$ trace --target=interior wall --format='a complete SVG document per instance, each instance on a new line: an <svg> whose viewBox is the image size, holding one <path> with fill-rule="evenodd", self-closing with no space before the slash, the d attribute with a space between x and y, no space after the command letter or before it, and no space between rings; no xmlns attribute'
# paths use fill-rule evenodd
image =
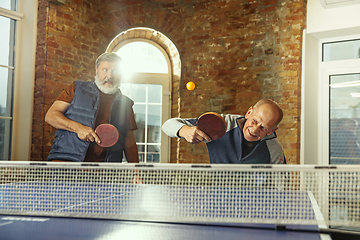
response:
<svg viewBox="0 0 360 240"><path fill-rule="evenodd" d="M277 132L289 163L299 163L300 140L301 76L302 35L306 20L306 1L278 0L225 1L217 0L211 1L199 0L191 1L153 0L149 1L141 0L132 1L120 0L67 0L65 5L50 3L46 0L39 0L38 40L34 103L32 160L45 160L51 147L55 130L43 121L46 111L64 88L74 80L92 80L95 74L94 63L98 55L105 51L111 40L127 29L135 27L148 27L159 31L170 39L179 50L181 61L181 80L172 86L178 89L179 95L173 95L172 117L196 117L205 112L210 111L229 113L244 114L248 108L261 98L272 98L280 104L284 111L284 119ZM172 139L171 151L179 154L171 154L171 162L184 163L207 163L208 159L206 148L203 143L199 146L191 145L182 140ZM193 81L196 85L195 91L187 91L185 86L188 81ZM35 132L41 132L40 136L33 137Z"/></svg>
<svg viewBox="0 0 360 240"><path fill-rule="evenodd" d="M328 8L321 4L321 0L308 0L307 17L307 27L305 35L305 43L304 74L303 83L304 87L303 98L303 125L302 130L303 136L301 144L301 163L310 164L325 164L329 159L324 159L324 152L328 151L326 148L328 140L323 138L323 134L324 118L328 118L328 116L323 116L322 111L324 107L321 96L324 90L322 86L323 73L322 66L322 48L321 43L330 39L332 41L345 39L354 35L359 35L360 31L360 4L357 0L352 3L348 2L346 5L338 4Z"/></svg>
<svg viewBox="0 0 360 240"><path fill-rule="evenodd" d="M352 4L350 0L347 5L338 4L336 5L334 4L331 8L327 8L322 5L320 0L308 0L307 17L307 33L317 38L324 38L341 36L347 34L349 35L357 33L355 31L359 29L360 23L360 16L359 12L360 8L360 2L355 0Z"/></svg>

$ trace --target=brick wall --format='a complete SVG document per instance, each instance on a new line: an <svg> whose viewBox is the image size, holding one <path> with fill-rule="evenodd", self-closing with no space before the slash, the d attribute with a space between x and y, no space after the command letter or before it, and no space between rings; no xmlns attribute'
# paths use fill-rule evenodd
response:
<svg viewBox="0 0 360 240"><path fill-rule="evenodd" d="M272 98L278 102L284 110L285 117L277 133L290 163L299 163L300 121L300 94L302 31L305 26L306 1L278 0L242 0L226 1L184 0L180 1L170 0L67 0L65 5L50 3L46 0L39 0L38 39L35 87L35 103L33 125L32 160L46 159L51 146L55 130L43 121L45 113L55 99L68 84L75 80L90 80L95 75L94 62L97 56L104 51L111 41L120 33L130 28L139 26L152 28L166 35L177 46L181 59L181 79L173 84L172 116L193 117L207 111L244 114L249 107L262 97ZM173 139L171 162L208 162L207 152L204 144L197 146ZM185 84L189 81L195 82L196 88L192 92L185 90Z"/></svg>

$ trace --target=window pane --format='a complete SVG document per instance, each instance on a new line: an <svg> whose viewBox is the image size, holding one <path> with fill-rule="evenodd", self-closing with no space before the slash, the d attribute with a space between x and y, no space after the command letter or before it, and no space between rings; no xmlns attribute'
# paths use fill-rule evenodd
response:
<svg viewBox="0 0 360 240"><path fill-rule="evenodd" d="M358 127L358 123L360 120L360 74L349 74L345 75L336 75L330 76L330 164L360 164L360 149L359 140L360 132Z"/></svg>
<svg viewBox="0 0 360 240"><path fill-rule="evenodd" d="M340 60L351 59L355 59L360 57L360 40L352 40L350 41L335 42L329 43L324 43L323 46L323 60L324 62L329 61Z"/></svg>
<svg viewBox="0 0 360 240"><path fill-rule="evenodd" d="M122 93L123 94L131 98L131 84L127 83L121 83L120 88L120 89Z"/></svg>
<svg viewBox="0 0 360 240"><path fill-rule="evenodd" d="M146 162L144 161L145 157L145 146L143 145L139 145L138 143L137 148L138 148L139 162Z"/></svg>
<svg viewBox="0 0 360 240"><path fill-rule="evenodd" d="M136 142L138 146L140 161L146 161L155 162L160 161L161 126L162 102L162 85L146 84L139 84L125 83L120 86L122 93L134 100L134 105L133 107L136 121L138 128L134 133ZM139 150L141 145L141 151ZM156 148L153 146L156 145Z"/></svg>
<svg viewBox="0 0 360 240"><path fill-rule="evenodd" d="M1 31L0 38L0 66L0 89L0 156L0 160L9 160L11 152L11 141L12 119L12 100L13 96L14 62L15 36L15 27L16 21L12 19L6 17L0 16L0 26ZM16 0L0 0L0 7L3 8L14 11L16 11Z"/></svg>
<svg viewBox="0 0 360 240"><path fill-rule="evenodd" d="M0 24L1 28L0 41L0 47L1 45L0 52L0 65L9 66L9 58L10 38L10 25L12 20L8 18L2 17L0 15Z"/></svg>
<svg viewBox="0 0 360 240"><path fill-rule="evenodd" d="M12 79L13 70L11 69L0 67L0 116L6 116L10 117L11 115L11 106L9 102L8 104L8 88L12 86L10 86L8 85L9 81L9 78ZM11 90L10 93L11 95Z"/></svg>
<svg viewBox="0 0 360 240"><path fill-rule="evenodd" d="M160 143L161 141L161 106L159 105L149 105L148 108L148 127L147 125L148 131L148 137L147 142L150 143Z"/></svg>
<svg viewBox="0 0 360 240"><path fill-rule="evenodd" d="M118 50L117 53L123 60L124 70L127 72L137 72L158 73L168 73L168 69L167 62L164 56L160 50L153 45L146 42L132 42L125 45ZM127 73L124 74L127 75Z"/></svg>
<svg viewBox="0 0 360 240"><path fill-rule="evenodd" d="M0 0L0 7L10 10L12 10L11 7L11 3L15 0Z"/></svg>
<svg viewBox="0 0 360 240"><path fill-rule="evenodd" d="M130 84L132 85L131 90L131 98L134 102L138 102L145 103L146 101L146 84Z"/></svg>
<svg viewBox="0 0 360 240"><path fill-rule="evenodd" d="M147 158L147 162L160 162L160 145L148 145Z"/></svg>
<svg viewBox="0 0 360 240"><path fill-rule="evenodd" d="M146 110L145 105L141 105L135 104L133 108L134 109L135 119L137 124L138 130L137 129L134 133L136 142L144 143L145 141L145 112Z"/></svg>
<svg viewBox="0 0 360 240"><path fill-rule="evenodd" d="M161 103L162 91L162 85L156 84L150 84L152 85L148 85L148 102L151 103Z"/></svg>
<svg viewBox="0 0 360 240"><path fill-rule="evenodd" d="M12 121L7 119L0 119L0 160L9 160L10 158L10 145L11 127Z"/></svg>

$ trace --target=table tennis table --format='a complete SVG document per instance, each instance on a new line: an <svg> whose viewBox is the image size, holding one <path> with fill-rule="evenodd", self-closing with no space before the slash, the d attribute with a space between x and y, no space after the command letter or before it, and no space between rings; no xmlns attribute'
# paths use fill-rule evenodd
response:
<svg viewBox="0 0 360 240"><path fill-rule="evenodd" d="M69 240L90 239L98 240L103 239L121 239L125 238L140 239L249 239L286 239L327 240L331 239L330 234L325 231L327 227L314 197L310 191L303 191L281 190L256 186L245 187L241 184L234 186L216 182L209 184L182 184L176 181L171 184L153 184L146 182L140 184L106 181L101 180L97 181L98 175L97 171L89 173L81 170L81 174L86 176L96 174L96 178L83 178L75 181L72 173L61 174L63 178L55 179L59 174L53 174L54 168L49 168L45 179L36 171L36 177L29 180L29 176L24 177L24 171L20 171L22 176L15 181L4 180L0 186L0 240L37 239L65 239ZM143 167L136 166L126 172L140 174L144 180ZM2 176L6 176L14 170L7 170ZM152 180L153 174L146 176ZM257 219L254 223L248 219ZM26 175L30 174L27 168Z"/></svg>
<svg viewBox="0 0 360 240"><path fill-rule="evenodd" d="M84 219L53 217L49 218L39 217L25 217L1 215L0 226L0 239L5 240L36 240L48 239L57 240L90 240L101 240L124 239L149 240L154 239L158 240L197 239L211 240L228 239L263 239L270 240L295 239L299 240L326 239L331 239L329 235L312 232L284 231L269 229L244 228L227 226L208 225L175 224L169 223L147 222L121 221L117 220Z"/></svg>
<svg viewBox="0 0 360 240"><path fill-rule="evenodd" d="M80 184L66 183L53 185L48 183L37 183L25 184L21 183L9 185L0 189L0 208L7 204L11 208L43 216L30 216L0 215L0 227L1 239L116 239L122 237L138 239L246 239L253 237L257 239L294 239L331 239L324 234L317 232L318 228L310 225L288 225L288 229L276 230L279 226L275 224L251 224L230 222L226 223L213 221L220 215L265 215L272 211L280 211L288 209L282 213L292 215L291 207L296 207L297 202L307 201L310 206L311 202L307 193L292 192L287 194L286 198L289 202L272 205L266 205L266 198L267 192L261 191L216 188L210 187L139 185L130 185L120 186L126 191L119 193L114 193L108 190L114 187L95 184ZM34 191L26 197L26 204L18 205L15 200L21 196L6 199L6 193L20 192L30 188ZM232 199L233 191L238 191L237 195L247 195L251 194L250 198L258 198L261 203L261 208L253 204L246 205L246 200ZM84 189L96 189L99 194L94 198L90 199L79 191ZM101 219L103 214L110 210L105 206L111 206L113 213L118 219ZM206 197L210 198L215 194L221 194L224 198L203 204L202 200ZM316 217L314 211L307 211L303 217L311 221ZM67 194L72 192L78 195L69 202ZM199 222L193 220L208 218L212 218L212 222ZM100 219L86 218L90 211ZM47 198L53 199L57 198L59 203L51 204ZM176 222L172 219L177 216L183 217L181 221ZM60 216L45 216L56 211ZM153 199L157 199L158 205L152 207ZM39 212L38 208L45 208L48 213ZM274 198L284 199L284 195L274 196ZM37 193L38 185L42 188L41 192ZM195 201L191 206L187 200ZM175 192L183 193L182 195L172 194ZM305 232L297 232L293 230L305 230ZM170 222L165 222L169 216ZM62 216L74 216L73 218ZM277 217L274 215L268 217Z"/></svg>

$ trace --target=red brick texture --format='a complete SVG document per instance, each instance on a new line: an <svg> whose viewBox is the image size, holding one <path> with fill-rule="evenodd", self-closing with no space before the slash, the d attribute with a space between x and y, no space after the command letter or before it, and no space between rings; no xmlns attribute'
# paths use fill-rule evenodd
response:
<svg viewBox="0 0 360 240"><path fill-rule="evenodd" d="M300 129L300 107L302 34L306 21L306 1L280 0L181 0L67 0L65 5L51 3L47 0L39 0L38 37L36 61L36 69L32 148L31 160L45 160L50 150L55 130L44 122L44 116L49 107L65 87L75 80L92 80L95 73L94 63L98 55L105 51L112 40L120 33L134 27L148 27L160 32L169 38L179 50L181 62L181 79L173 79L172 116L195 117L207 111L242 114L261 97L272 98L280 104L284 111L284 119L277 132L289 163L299 163ZM203 143L198 146L189 144L182 140L172 139L170 162L185 163L208 163L207 149ZM188 81L193 81L196 85L195 91L187 91L185 86Z"/></svg>

